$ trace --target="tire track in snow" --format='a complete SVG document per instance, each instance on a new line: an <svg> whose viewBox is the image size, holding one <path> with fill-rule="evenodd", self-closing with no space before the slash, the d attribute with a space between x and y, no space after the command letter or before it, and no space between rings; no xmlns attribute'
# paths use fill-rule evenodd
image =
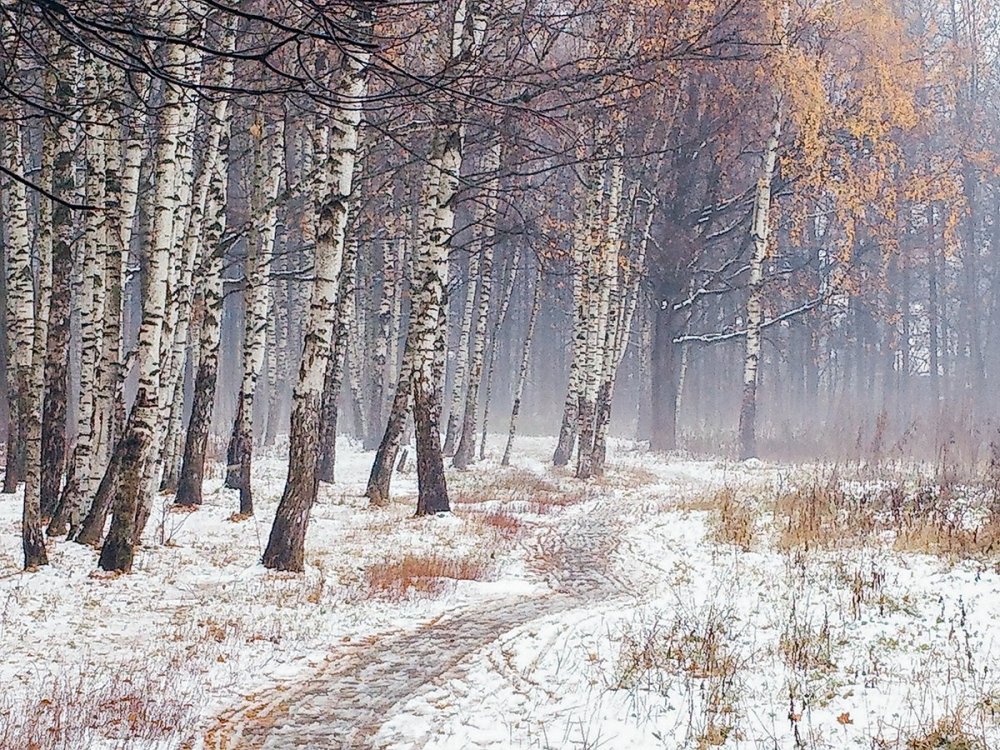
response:
<svg viewBox="0 0 1000 750"><path fill-rule="evenodd" d="M443 686L461 689L462 662L518 627L604 597L621 595L628 583L614 576L610 565L625 522L624 504L617 492L578 507L556 520L537 540L536 556L544 565L545 576L553 593L484 604L447 613L412 631L385 634L341 649L312 675L291 685L279 685L218 718L204 739L207 750L293 750L297 749L376 750L375 735L397 706Z"/></svg>

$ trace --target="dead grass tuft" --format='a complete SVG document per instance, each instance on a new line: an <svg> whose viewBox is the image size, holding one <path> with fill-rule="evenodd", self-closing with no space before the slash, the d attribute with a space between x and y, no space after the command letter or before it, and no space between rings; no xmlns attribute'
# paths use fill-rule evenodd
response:
<svg viewBox="0 0 1000 750"><path fill-rule="evenodd" d="M751 551L755 539L758 517L756 509L751 503L738 500L735 490L727 487L717 492L710 502L713 507L713 518L710 524L710 538L717 543L735 546L743 551Z"/></svg>
<svg viewBox="0 0 1000 750"><path fill-rule="evenodd" d="M518 508L531 513L544 513L581 502L589 497L591 490L581 483L560 484L527 470L518 468L507 468L486 477L476 477L474 481L458 481L453 485L451 500L454 505L473 505L487 503L516 504Z"/></svg>
<svg viewBox="0 0 1000 750"><path fill-rule="evenodd" d="M402 600L414 594L435 595L442 593L459 580L484 580L490 569L490 561L483 556L471 555L453 560L433 553L418 554L410 553L399 559L389 560L366 567L364 580L369 596L392 601Z"/></svg>
<svg viewBox="0 0 1000 750"><path fill-rule="evenodd" d="M889 539L898 551L929 554L952 560L986 560L1000 556L1000 504L988 488L974 487L953 488L924 485L909 490L899 483L852 491L834 476L825 480L817 479L782 493L773 502L773 516L778 535L777 545L781 550L800 552L861 547Z"/></svg>
<svg viewBox="0 0 1000 750"><path fill-rule="evenodd" d="M869 541L876 528L868 496L855 497L847 493L840 482L835 477L826 481L817 481L797 487L778 496L774 506L774 517L778 530L777 546L784 551L800 550L831 549L862 545Z"/></svg>
<svg viewBox="0 0 1000 750"><path fill-rule="evenodd" d="M515 538L524 532L525 524L514 514L504 510L499 509L485 512L477 512L473 517L476 521L497 532L503 537L509 539Z"/></svg>
<svg viewBox="0 0 1000 750"><path fill-rule="evenodd" d="M906 740L906 750L987 750L987 746L983 740L974 736L965 726L961 716L956 714L939 720L928 731L922 731Z"/></svg>

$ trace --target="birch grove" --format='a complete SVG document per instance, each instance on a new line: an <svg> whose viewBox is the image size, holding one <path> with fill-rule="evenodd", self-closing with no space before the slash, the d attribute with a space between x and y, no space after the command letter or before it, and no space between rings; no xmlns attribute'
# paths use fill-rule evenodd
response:
<svg viewBox="0 0 1000 750"><path fill-rule="evenodd" d="M224 506L232 523L264 524L260 552L266 568L300 572L309 564L307 531L315 504L363 494L373 513L391 513L397 498L420 516L468 512L464 472L518 466L520 448L536 444L570 480L589 484L616 467L607 459L620 439L654 452L786 460L989 455L997 415L989 382L1000 361L1000 335L990 323L1000 312L1000 202L995 19L976 3L858 4L832 13L825 3L619 3L585 0L572 9L533 0L298 4L280 0L227 4L201 0L55 5L0 0L0 237L3 249L3 491L23 504L23 566L34 569L67 540L95 549L95 564L105 572L130 573L139 548L166 542L177 514ZM262 471L276 459L287 472L281 501L260 490ZM363 477L339 464L345 446L364 455Z"/></svg>

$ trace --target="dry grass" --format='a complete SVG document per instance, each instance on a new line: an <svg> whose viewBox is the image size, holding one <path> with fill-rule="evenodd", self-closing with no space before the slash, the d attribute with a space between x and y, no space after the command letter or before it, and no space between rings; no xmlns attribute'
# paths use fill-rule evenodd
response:
<svg viewBox="0 0 1000 750"><path fill-rule="evenodd" d="M750 551L755 541L758 517L755 507L749 502L739 500L734 489L728 487L720 490L709 500L713 515L710 525L709 537L715 542L734 546L744 551Z"/></svg>
<svg viewBox="0 0 1000 750"><path fill-rule="evenodd" d="M192 734L197 716L197 698L191 685L182 685L175 679L177 671L150 669L150 665L130 665L131 672L118 671L99 674L91 673L59 677L44 685L32 696L18 703L7 703L0 698L0 750L70 750L103 745L124 749L150 746L153 742L162 746L173 745ZM162 672L158 678L149 675Z"/></svg>
<svg viewBox="0 0 1000 750"><path fill-rule="evenodd" d="M485 477L476 477L476 481L464 481L462 477L452 485L451 502L456 506L490 503L511 504L526 512L541 514L582 502L590 496L591 489L581 483L569 483L561 484L527 470L518 468L507 468Z"/></svg>
<svg viewBox="0 0 1000 750"><path fill-rule="evenodd" d="M777 535L776 545L780 550L803 552L878 545L883 539L891 539L897 551L929 554L952 560L990 560L1000 556L1000 505L989 488L978 487L954 488L921 485L909 490L899 483L849 493L843 483L834 476L800 485L778 495L773 504L773 517Z"/></svg>
<svg viewBox="0 0 1000 750"><path fill-rule="evenodd" d="M987 750L987 745L983 740L973 735L972 731L967 728L961 716L956 714L937 721L932 727L925 731L921 731L906 740L905 750Z"/></svg>
<svg viewBox="0 0 1000 750"><path fill-rule="evenodd" d="M783 551L798 550L830 549L863 545L871 539L876 526L867 497L854 497L846 492L836 477L826 481L815 481L783 493L776 498L773 509L774 521L778 530L777 547Z"/></svg>
<svg viewBox="0 0 1000 750"><path fill-rule="evenodd" d="M829 620L826 616L818 626L799 615L794 601L789 619L779 639L778 648L783 661L791 669L798 672L806 673L818 670L823 671L836 669L833 659L833 643Z"/></svg>
<svg viewBox="0 0 1000 750"><path fill-rule="evenodd" d="M458 580L482 580L486 578L491 568L489 559L479 555L469 555L456 559L447 558L434 553L415 554L409 553L398 559L394 559L368 566L364 573L364 583L370 597L396 601L404 599L415 594L434 595L442 593Z"/></svg>
<svg viewBox="0 0 1000 750"><path fill-rule="evenodd" d="M620 638L618 659L609 687L616 690L647 691L668 695L673 691L675 683L681 683L683 692L696 701L690 705L690 723L686 731L692 747L702 750L723 745L732 736L738 736L737 723L739 716L738 704L742 686L740 681L750 668L752 655L737 650L731 627L735 620L734 613L726 607L709 606L668 619L662 618L625 630Z"/></svg>
<svg viewBox="0 0 1000 750"><path fill-rule="evenodd" d="M497 533L503 538L509 540L520 536L525 530L525 523L514 514L501 509L482 512L477 511L470 515L472 519Z"/></svg>

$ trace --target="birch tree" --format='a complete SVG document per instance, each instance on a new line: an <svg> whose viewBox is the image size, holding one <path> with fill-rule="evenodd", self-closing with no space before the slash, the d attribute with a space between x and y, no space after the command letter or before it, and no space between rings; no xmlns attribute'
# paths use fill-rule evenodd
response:
<svg viewBox="0 0 1000 750"><path fill-rule="evenodd" d="M149 252L149 278L138 342L137 357L139 376L138 390L121 438L98 491L112 493L114 498L111 526L101 550L99 565L105 571L130 572L138 533L136 522L145 469L160 412L160 351L167 300L167 286L170 270L174 214L177 210L176 175L179 130L183 107L182 92L178 86L169 83L165 85L155 160L157 177L151 245ZM171 37L181 37L187 26L187 17L177 0L171 0L168 6ZM170 62L179 67L185 63L185 48L173 43L165 50Z"/></svg>
<svg viewBox="0 0 1000 750"><path fill-rule="evenodd" d="M366 70L371 52L362 47L345 50L334 98L341 104L327 113L325 121L318 124L318 129L330 131L328 136L321 134L316 152L327 160L326 178L319 182L319 218L314 265L314 277L303 352L292 408L288 476L263 557L263 565L273 569L301 571L304 565L304 545L310 512L318 491L318 469L320 433L319 416L322 404L324 379L332 349L332 341L337 280L341 269L363 103L367 90ZM363 38L371 33L373 21L367 11L359 11L359 35Z"/></svg>
<svg viewBox="0 0 1000 750"><path fill-rule="evenodd" d="M501 164L501 147L498 141L490 145L483 163L483 170L489 177L485 186L484 217L477 230L478 238L474 252L482 254L479 270L478 290L478 305L472 342L472 351L464 402L460 436L454 459L454 467L465 470L475 457L477 416L479 408L479 391L482 378L493 281L493 258L496 239L495 232L499 194L499 172Z"/></svg>
<svg viewBox="0 0 1000 750"><path fill-rule="evenodd" d="M243 371L237 411L227 455L229 464L226 485L240 491L240 515L247 516L253 513L251 474L254 435L253 431L254 397L264 360L271 293L268 284L268 268L274 245L278 217L276 201L283 164L284 139L281 121L268 128L265 136L263 124L258 121L253 132L257 133L259 148L258 159L255 171L252 209L255 215L264 214L260 231L251 233L244 274L246 283L244 317Z"/></svg>
<svg viewBox="0 0 1000 750"><path fill-rule="evenodd" d="M6 281L6 329L10 358L8 364L8 398L10 405L4 492L13 493L24 476L25 460L26 427L28 423L32 381L32 366L35 305L34 275L30 242L27 191L22 183L10 179L5 186L4 213L6 217L8 239L5 259ZM3 126L4 161L11 165L24 164L21 127L12 116Z"/></svg>

